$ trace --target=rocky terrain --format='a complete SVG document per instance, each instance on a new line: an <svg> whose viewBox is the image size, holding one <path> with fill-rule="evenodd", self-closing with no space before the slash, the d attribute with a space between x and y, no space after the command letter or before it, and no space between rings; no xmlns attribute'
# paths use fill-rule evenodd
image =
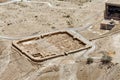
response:
<svg viewBox="0 0 120 80"><path fill-rule="evenodd" d="M119 62L120 64L119 54L120 50L119 43L120 38L119 27L119 22L117 26L118 27L113 28L113 30L100 30L100 24L104 17L105 3L107 0L73 0L34 0L28 1L30 2L24 1L18 2L18 1L2 5L3 1L4 0L0 0L0 80L120 80L120 67ZM79 34L80 34L91 43L92 43L92 47L89 49L84 50L78 53L71 54L64 56L51 59L41 62L35 62L30 59L26 56L22 54L19 50L14 47L13 48L12 42L18 40L22 40L20 39L31 37L42 34L42 33L46 33L59 30L64 30L72 30ZM104 55L100 52L104 52L104 51L109 52L113 52L114 54L110 53L112 54L104 53L112 56L112 60L110 63L106 64L102 64L101 59L101 57ZM87 54L86 56L89 57L96 57L91 64L87 64L87 59L84 55ZM53 43L57 46L61 46L63 44L59 44ZM72 45L73 40L71 38L71 44L66 44L68 45ZM68 49L71 48L68 46L64 46ZM59 38L53 38L56 40Z"/></svg>

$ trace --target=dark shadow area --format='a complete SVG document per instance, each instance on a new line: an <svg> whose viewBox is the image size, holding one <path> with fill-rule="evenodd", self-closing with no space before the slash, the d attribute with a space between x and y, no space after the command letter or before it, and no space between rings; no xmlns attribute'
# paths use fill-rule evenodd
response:
<svg viewBox="0 0 120 80"><path fill-rule="evenodd" d="M106 15L108 19L113 19L120 20L120 6L114 5L107 5L107 10Z"/></svg>

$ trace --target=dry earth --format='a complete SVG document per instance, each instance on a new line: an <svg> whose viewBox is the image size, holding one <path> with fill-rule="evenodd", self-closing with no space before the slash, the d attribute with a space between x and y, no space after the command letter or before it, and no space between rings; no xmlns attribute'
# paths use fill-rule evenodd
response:
<svg viewBox="0 0 120 80"><path fill-rule="evenodd" d="M80 1L82 0L31 0L31 2L18 2L0 6L0 80L120 80L120 69L119 62L120 64L119 54L120 46L119 48L120 33L115 34L107 37L91 41L94 42L96 46L96 50L91 54L88 56L101 56L103 55L98 52L103 51L115 51L115 55L113 55L113 62L106 65L102 65L102 63L98 60L94 60L94 63L90 65L86 64L86 59L80 54L84 53L83 54L88 50L81 51L81 53L72 54L65 56L52 59L42 62L34 62L29 59L29 58L22 54L16 49L12 46L12 41L14 40L9 40L9 36L14 38L19 37L25 37L48 32L57 30L62 29L68 29L83 28L88 25L91 24L91 28L80 30L82 29L77 29L77 32L82 34L83 36L89 40L93 39L97 37L101 36L102 33L106 33L109 32L111 33L115 31L104 31L99 29L99 25L100 23L103 19L103 14L106 0L94 0L90 2L86 2L86 0ZM52 4L53 5L52 7L45 3L43 2L48 2ZM1 38L5 37L6 35L8 40ZM0 0L1 3L2 0Z"/></svg>

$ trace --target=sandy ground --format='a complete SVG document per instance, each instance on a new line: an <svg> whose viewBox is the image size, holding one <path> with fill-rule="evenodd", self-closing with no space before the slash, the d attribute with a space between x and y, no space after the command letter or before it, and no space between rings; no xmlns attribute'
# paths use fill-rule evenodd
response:
<svg viewBox="0 0 120 80"><path fill-rule="evenodd" d="M26 35L30 35L40 32L45 32L43 33L56 29L66 28L69 27L73 27L73 25L74 25L72 21L74 21L69 17L67 18L66 16L73 13L74 10L68 10L64 9L66 10L53 9L44 4L30 3L14 3L16 4L11 4L4 6L2 6L0 10L1 10L0 14L2 15L0 19L1 19L1 26L0 24L1 28L1 32L3 32L0 34L6 35L17 36L22 35L20 36ZM51 15L51 14L55 14L56 15ZM9 24L9 28L8 26Z"/></svg>
<svg viewBox="0 0 120 80"><path fill-rule="evenodd" d="M66 6L61 6L61 4L66 4L66 2L57 2L55 1L51 3L55 6L57 6L54 4L60 3L59 4L58 8L51 8L48 5L40 3L18 3L10 4L3 6L0 7L1 12L0 13L1 17L0 18L1 21L0 22L1 29L0 27L1 32L0 33L3 35L18 36L22 36L31 35L39 33L43 33L54 30L59 29L67 28L78 27L82 27L88 21L90 21L94 20L93 16L100 16L97 14L100 14L98 10L96 14L92 14L95 13L97 8L100 8L97 6L102 4L97 4L99 5L92 7L94 6L89 6L85 5L85 7L79 9L78 5L73 4L69 3L67 3L67 5L65 9L59 9L59 8L60 7L64 7ZM70 7L73 7L78 8L76 9L66 9L70 6L68 5L72 5ZM90 5L95 5L95 3L94 3ZM92 10L89 9L92 8ZM89 15L87 14L90 13ZM88 22L90 23L92 22ZM91 19L92 17L92 20Z"/></svg>
<svg viewBox="0 0 120 80"><path fill-rule="evenodd" d="M87 26L88 24L92 24L91 28L86 29L81 31L82 30L77 30L77 32L82 34L83 36L89 40L96 37L100 36L102 32L103 33L110 32L108 31L103 31L99 30L99 24L103 19L104 4L106 0L94 0L91 2L84 3L85 0L82 2L78 0L74 1L74 0L57 1L59 0L32 0L35 2L19 2L6 5L2 6L0 6L0 35L4 36L15 37L24 37L38 34L61 29L72 29L74 28ZM120 62L119 57L119 37L120 39L119 33L117 34L100 39L94 41L97 47L94 53L89 56L102 56L99 52L104 50L109 51L115 51L116 53L113 58L113 62L114 64L102 65L100 61L95 60L93 64L87 65L86 62L86 58L85 60L81 54L86 53L86 49L80 53L72 54L67 56L61 57L56 58L42 62L38 62L38 63L32 61L28 58L20 53L19 51L12 47L12 41L14 40L9 40L1 39L0 42L0 80L119 80L120 78L119 73L120 75L120 69L119 64L116 64ZM42 2L50 2L53 6L51 7L45 3L39 3Z"/></svg>

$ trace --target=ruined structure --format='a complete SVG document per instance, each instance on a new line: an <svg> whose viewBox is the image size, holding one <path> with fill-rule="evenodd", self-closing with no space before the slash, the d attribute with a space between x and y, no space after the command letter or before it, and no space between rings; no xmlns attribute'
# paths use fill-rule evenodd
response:
<svg viewBox="0 0 120 80"><path fill-rule="evenodd" d="M105 16L106 19L111 19L120 20L120 0L110 0L107 2L106 3Z"/></svg>
<svg viewBox="0 0 120 80"><path fill-rule="evenodd" d="M67 54L78 52L87 48L90 48L91 47L90 44L88 44L85 40L84 42L82 35L81 37L75 34L74 32L70 31L59 31L55 32L49 33L34 37L13 42L13 46L18 49L18 50L24 54L29 58L34 61L42 61L52 58L66 55Z"/></svg>
<svg viewBox="0 0 120 80"><path fill-rule="evenodd" d="M111 30L114 26L115 28L115 24L114 20L104 20L101 22L100 29L107 30Z"/></svg>

